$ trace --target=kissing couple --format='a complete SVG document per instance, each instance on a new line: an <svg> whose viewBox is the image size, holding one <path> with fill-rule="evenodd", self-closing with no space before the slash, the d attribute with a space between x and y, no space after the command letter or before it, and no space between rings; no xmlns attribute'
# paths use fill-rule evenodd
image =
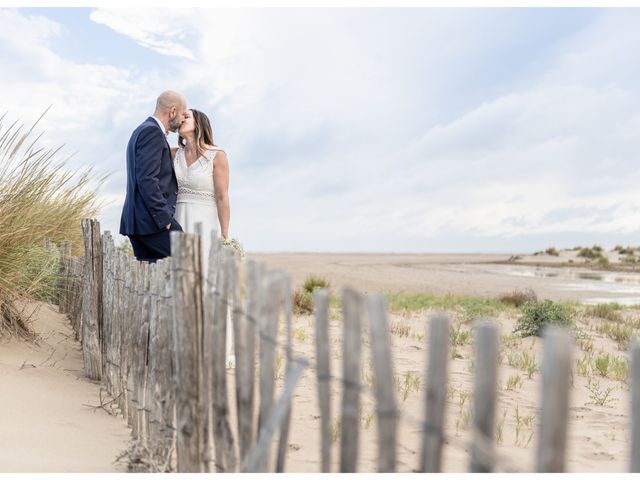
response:
<svg viewBox="0 0 640 480"><path fill-rule="evenodd" d="M140 261L153 262L171 255L170 231L183 231L196 234L196 223L203 223L202 251L206 267L211 243L210 231L215 230L227 240L230 218L230 209L228 192L229 180L229 167L226 153L214 143L211 124L207 115L195 109L188 109L184 95L170 90L164 92L157 98L155 112L133 131L126 149L127 185L119 232L129 238L136 259ZM169 132L178 132L178 147L172 149L166 139Z"/></svg>

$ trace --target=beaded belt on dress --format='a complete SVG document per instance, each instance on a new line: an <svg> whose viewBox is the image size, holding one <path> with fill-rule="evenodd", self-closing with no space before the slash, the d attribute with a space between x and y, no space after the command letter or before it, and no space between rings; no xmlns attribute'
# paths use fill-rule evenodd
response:
<svg viewBox="0 0 640 480"><path fill-rule="evenodd" d="M178 192L178 197L177 201L180 201L182 199L191 199L205 201L210 201L214 200L214 193L212 192L196 190L184 187L179 187Z"/></svg>

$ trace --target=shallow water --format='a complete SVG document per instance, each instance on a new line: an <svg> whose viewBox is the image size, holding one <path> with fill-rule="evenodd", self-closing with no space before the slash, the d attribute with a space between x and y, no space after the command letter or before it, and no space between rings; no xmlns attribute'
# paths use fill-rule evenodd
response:
<svg viewBox="0 0 640 480"><path fill-rule="evenodd" d="M513 276L547 279L552 283L554 288L566 291L587 292L588 296L582 300L583 303L592 304L615 302L625 305L631 305L640 304L640 273L614 272L606 272L594 270L586 270L582 268L561 267L540 267L512 265L496 265L488 269L493 272Z"/></svg>

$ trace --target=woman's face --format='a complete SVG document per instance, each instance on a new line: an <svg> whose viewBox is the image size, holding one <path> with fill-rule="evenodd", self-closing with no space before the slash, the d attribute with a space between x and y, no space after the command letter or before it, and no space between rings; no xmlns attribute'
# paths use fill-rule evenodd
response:
<svg viewBox="0 0 640 480"><path fill-rule="evenodd" d="M194 132L195 128L195 120L193 114L191 110L186 110L184 114L184 120L178 131L179 135L183 137Z"/></svg>

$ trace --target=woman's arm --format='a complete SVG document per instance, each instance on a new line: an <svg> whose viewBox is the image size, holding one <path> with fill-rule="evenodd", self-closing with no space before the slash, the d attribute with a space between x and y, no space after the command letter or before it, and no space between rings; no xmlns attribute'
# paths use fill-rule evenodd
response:
<svg viewBox="0 0 640 480"><path fill-rule="evenodd" d="M213 178L216 203L222 238L228 238L228 233L230 218L230 209L228 192L229 180L229 170L227 157L225 151L218 151L214 158Z"/></svg>

